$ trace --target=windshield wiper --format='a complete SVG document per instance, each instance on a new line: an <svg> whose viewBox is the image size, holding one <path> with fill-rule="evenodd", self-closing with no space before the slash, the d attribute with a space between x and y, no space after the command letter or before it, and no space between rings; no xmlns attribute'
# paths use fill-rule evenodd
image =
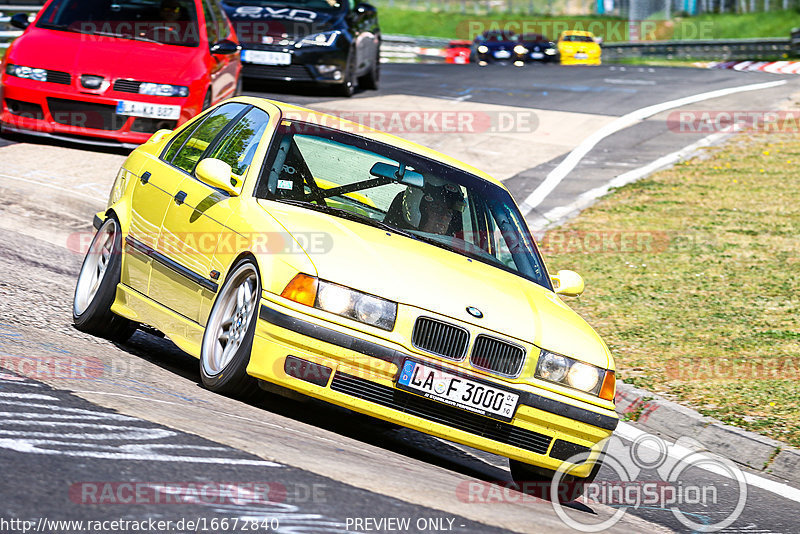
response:
<svg viewBox="0 0 800 534"><path fill-rule="evenodd" d="M404 230L378 220L360 216L344 209L328 206L319 205L306 201L291 199L271 199L279 202L311 209L343 218L351 221L359 222L417 240L429 241Z"/></svg>
<svg viewBox="0 0 800 534"><path fill-rule="evenodd" d="M141 41L163 45L164 43L145 37L131 34L124 34L109 32L98 31L94 31L89 33L91 35L95 35L111 37L124 39L129 40Z"/></svg>

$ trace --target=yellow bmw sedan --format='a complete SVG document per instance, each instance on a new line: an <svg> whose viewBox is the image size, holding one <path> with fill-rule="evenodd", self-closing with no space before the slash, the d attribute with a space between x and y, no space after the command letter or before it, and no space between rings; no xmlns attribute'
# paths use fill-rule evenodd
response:
<svg viewBox="0 0 800 534"><path fill-rule="evenodd" d="M602 50L595 37L590 31L569 30L561 33L557 42L557 47L562 65L601 65L601 60Z"/></svg>
<svg viewBox="0 0 800 534"><path fill-rule="evenodd" d="M162 332L198 360L203 384L215 392L243 396L273 384L399 425L509 458L516 481L548 481L557 473L583 484L598 472L603 444L616 427L614 361L604 342L560 297L581 294L584 281L571 270L549 274L518 207L502 184L482 171L414 143L313 111L263 99L239 97L213 107L174 131L161 130L129 156L116 177L106 210L95 216L96 233L78 278L73 305L73 322L79 330L122 341L140 326Z"/></svg>

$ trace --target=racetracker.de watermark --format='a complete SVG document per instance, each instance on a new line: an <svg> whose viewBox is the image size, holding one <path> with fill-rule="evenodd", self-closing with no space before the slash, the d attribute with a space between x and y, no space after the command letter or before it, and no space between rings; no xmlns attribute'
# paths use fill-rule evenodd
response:
<svg viewBox="0 0 800 534"><path fill-rule="evenodd" d="M667 118L667 125L669 130L674 133L730 133L748 131L767 133L796 134L800 133L800 111L770 111L748 110L683 110L671 112Z"/></svg>
<svg viewBox="0 0 800 534"><path fill-rule="evenodd" d="M161 253L173 255L193 255L234 254L245 249L256 254L325 254L331 251L334 245L333 238L328 232L295 232L291 234L284 232L255 232L243 233L226 231L224 232L174 232L158 234L132 233L131 237L150 246L154 246ZM72 252L83 255L90 253L96 254L101 252L102 242L92 245L95 232L72 232L67 238L67 249ZM134 250L135 246L130 244L129 251Z"/></svg>
<svg viewBox="0 0 800 534"><path fill-rule="evenodd" d="M684 21L677 25L671 21L649 20L593 20L562 18L524 19L498 19L477 18L460 22L455 32L458 39L471 40L485 32L501 32L505 34L528 35L543 35L554 40L564 31L585 31L590 32L607 43L618 41L651 41L697 39L715 39L715 23L711 21Z"/></svg>
<svg viewBox="0 0 800 534"><path fill-rule="evenodd" d="M539 122L536 112L531 110L506 110L502 111L446 109L442 110L327 110L323 112L309 111L289 111L284 114L285 119L307 123L306 129L314 130L318 127L331 128L353 133L359 133L376 130L394 134L424 133L447 134L523 133L531 133L537 130Z"/></svg>

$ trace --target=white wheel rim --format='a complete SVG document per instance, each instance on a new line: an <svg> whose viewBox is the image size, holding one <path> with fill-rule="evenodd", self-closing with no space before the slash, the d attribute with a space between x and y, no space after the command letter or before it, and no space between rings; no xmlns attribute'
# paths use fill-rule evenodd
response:
<svg viewBox="0 0 800 534"><path fill-rule="evenodd" d="M257 272L252 264L245 264L231 274L230 283L226 282L214 305L207 324L204 336L202 363L206 373L210 376L218 375L231 361L244 342L257 307L259 288Z"/></svg>
<svg viewBox="0 0 800 534"><path fill-rule="evenodd" d="M82 266L77 283L73 305L73 310L76 316L83 314L93 301L108 270L108 266L112 258L117 231L117 225L113 219L109 219L98 231L93 239Z"/></svg>

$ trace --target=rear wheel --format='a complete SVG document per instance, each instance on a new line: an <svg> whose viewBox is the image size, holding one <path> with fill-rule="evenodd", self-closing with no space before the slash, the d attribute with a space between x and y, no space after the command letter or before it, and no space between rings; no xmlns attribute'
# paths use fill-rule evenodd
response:
<svg viewBox="0 0 800 534"><path fill-rule="evenodd" d="M101 226L95 235L82 265L76 286L73 301L73 323L78 330L114 341L123 342L130 338L136 329L136 324L111 312L111 306L115 299L117 285L120 281L122 244L120 225L115 217L111 216Z"/></svg>
<svg viewBox="0 0 800 534"><path fill-rule="evenodd" d="M215 392L243 397L249 396L258 391L257 380L246 374L246 368L249 362L256 324L257 310L261 288L260 278L255 263L250 259L244 259L234 265L222 286L211 310L202 342L200 365L201 376L204 386Z"/></svg>

